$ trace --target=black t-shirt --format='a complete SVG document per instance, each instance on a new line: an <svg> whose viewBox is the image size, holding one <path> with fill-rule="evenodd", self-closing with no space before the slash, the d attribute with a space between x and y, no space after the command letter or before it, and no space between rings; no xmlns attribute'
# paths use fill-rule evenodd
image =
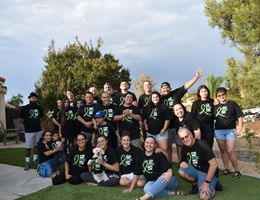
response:
<svg viewBox="0 0 260 200"><path fill-rule="evenodd" d="M141 155L140 162L141 163L138 168L138 171L134 171L135 176L136 175L140 175L143 174L147 182L150 181L154 181L158 179L163 173L167 172L167 170L171 168L171 166L166 157L163 153L154 153L150 156L145 155L144 151Z"/></svg>
<svg viewBox="0 0 260 200"><path fill-rule="evenodd" d="M207 173L210 165L209 165L208 161L215 157L214 153L213 152L205 141L201 140L195 140L195 142L192 147L188 147L184 145L181 152L182 156L181 157L181 162L185 162L184 161L190 164L195 168L200 171ZM217 174L217 170L215 174L216 176Z"/></svg>
<svg viewBox="0 0 260 200"><path fill-rule="evenodd" d="M237 119L244 116L242 111L238 105L238 104L232 101L228 101L227 103L223 104L219 104L214 106L214 114L216 121L215 125L215 129L235 129L236 127L236 123Z"/></svg>
<svg viewBox="0 0 260 200"><path fill-rule="evenodd" d="M120 168L120 171L121 175L126 174L128 174L138 170L138 166L140 165L140 156L142 153L141 149L140 149L136 147L131 145L130 149L128 152L124 150L122 146L119 146L116 150L119 164Z"/></svg>
<svg viewBox="0 0 260 200"><path fill-rule="evenodd" d="M116 110L116 106L113 104L111 104L107 106L101 105L99 108L99 109L104 111L105 115L105 121L112 123L115 128L117 128L117 123L113 121L114 114Z"/></svg>
<svg viewBox="0 0 260 200"><path fill-rule="evenodd" d="M166 106L167 107L172 110L174 104L179 103L181 103L181 100L183 96L184 96L187 91L184 87L184 86L181 87L176 89L172 91L167 95L162 95L161 97L162 101Z"/></svg>
<svg viewBox="0 0 260 200"><path fill-rule="evenodd" d="M133 101L137 101L136 95L133 93L129 91L127 93L123 94L120 92L117 93L114 100L116 101L112 102L116 105L121 106L125 105L124 104L124 99L126 95L130 93L130 95L131 93L133 97Z"/></svg>
<svg viewBox="0 0 260 200"><path fill-rule="evenodd" d="M160 105L151 106L151 105L147 107L143 110L143 116L147 121L148 126L148 130L145 131L147 131L151 134L155 135L160 133L161 129L163 129L165 121L167 120L171 120L172 118L171 112L169 110L164 104L160 104Z"/></svg>
<svg viewBox="0 0 260 200"><path fill-rule="evenodd" d="M41 163L53 158L53 155L46 156L44 153L44 152L52 150L51 145L52 141L47 143L48 144L44 144L41 139L37 144L37 148L39 157L39 163Z"/></svg>
<svg viewBox="0 0 260 200"><path fill-rule="evenodd" d="M76 115L81 117L82 118L87 122L91 122L93 117L94 117L94 114L98 111L99 107L98 105L93 103L94 104L88 105L84 105L79 108ZM94 131L94 127L90 128L86 127L87 126L82 125L82 131L90 133L93 133Z"/></svg>
<svg viewBox="0 0 260 200"><path fill-rule="evenodd" d="M25 120L24 121L25 132L36 132L41 131L40 118L43 117L43 111L42 109L39 105L35 104L31 104L31 103L22 107L20 114L20 117Z"/></svg>
<svg viewBox="0 0 260 200"><path fill-rule="evenodd" d="M72 107L68 106L70 107L66 108L62 117L63 117L62 130L62 134L68 135L70 134L74 134L75 130L75 128L76 112L75 107Z"/></svg>
<svg viewBox="0 0 260 200"><path fill-rule="evenodd" d="M130 116L127 116L122 119L123 120L118 121L119 133L121 134L125 130L129 131L131 138L134 139L140 138L140 128L139 121L137 120L132 119ZM129 107L121 106L116 109L115 115L122 115L124 110L129 109L133 114L137 114L140 115L140 109L137 107L132 105Z"/></svg>
<svg viewBox="0 0 260 200"><path fill-rule="evenodd" d="M59 123L61 123L62 116L61 115L61 110L58 108L57 108L53 111L52 116L51 118L54 119ZM55 124L54 125L54 130L55 132L59 131L59 127Z"/></svg>
<svg viewBox="0 0 260 200"><path fill-rule="evenodd" d="M88 171L88 166L87 164L90 158L91 160L92 156L92 152L90 148L86 148L85 150L81 151L80 151L77 146L76 148L72 149L67 157L67 160L66 160L69 164L69 174L74 175L78 175L82 173L83 172Z"/></svg>
<svg viewBox="0 0 260 200"><path fill-rule="evenodd" d="M180 127L189 129L194 135L194 130L197 130L199 127L199 125L197 121L192 116L189 112L186 111L185 115L184 113L184 117L182 121L181 121L176 117L175 116L172 122L173 124L173 126L174 128L175 126L177 133Z"/></svg>
<svg viewBox="0 0 260 200"><path fill-rule="evenodd" d="M191 111L192 116L196 118L200 124L204 124L204 123L208 125L213 128L214 124L214 112L213 99L207 99L209 100L201 101L203 100L198 100L193 103Z"/></svg>
<svg viewBox="0 0 260 200"><path fill-rule="evenodd" d="M139 98L138 102L138 106L142 113L143 113L143 110L148 106L150 101L151 95L148 95L144 93L145 94L142 94Z"/></svg>
<svg viewBox="0 0 260 200"><path fill-rule="evenodd" d="M102 157L103 161L104 161L109 164L112 165L117 162L117 157L115 152L112 148L108 147L107 148L105 151L104 155ZM116 173L116 172L110 170L103 166L104 165L99 164L97 160L95 159L93 159L92 168L93 173L102 173L100 172L105 171L107 174Z"/></svg>
<svg viewBox="0 0 260 200"><path fill-rule="evenodd" d="M112 139L113 140L116 136L115 131L116 131L114 127L110 122L106 122L106 124L104 125L97 125L97 129L94 130L97 139L100 136L105 136L108 140L108 146L112 147L111 146Z"/></svg>

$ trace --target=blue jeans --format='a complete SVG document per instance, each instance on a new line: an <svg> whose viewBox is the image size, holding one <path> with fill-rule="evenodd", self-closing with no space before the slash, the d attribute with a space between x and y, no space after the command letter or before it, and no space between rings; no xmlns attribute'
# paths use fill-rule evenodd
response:
<svg viewBox="0 0 260 200"><path fill-rule="evenodd" d="M184 173L190 177L194 178L198 183L198 185L199 191L206 178L207 174L204 172L198 170L191 165L189 163L188 168L180 168L179 171ZM214 176L209 185L209 187L211 191L212 195L214 193L216 184L218 179Z"/></svg>
<svg viewBox="0 0 260 200"><path fill-rule="evenodd" d="M169 195L169 193L174 191L178 185L177 180L175 176L172 176L169 182L168 183L164 183L163 180L163 175L162 175L155 181L148 181L144 187L144 192L148 194L148 195L152 197L157 196L164 196Z"/></svg>
<svg viewBox="0 0 260 200"><path fill-rule="evenodd" d="M58 154L55 154L52 159L50 159L44 162L40 163L40 165L45 167L46 169L46 176L48 177L52 175L53 171L57 171L56 170L59 165L64 163L66 158L66 154L63 152L58 152ZM65 154L62 154L63 153Z"/></svg>

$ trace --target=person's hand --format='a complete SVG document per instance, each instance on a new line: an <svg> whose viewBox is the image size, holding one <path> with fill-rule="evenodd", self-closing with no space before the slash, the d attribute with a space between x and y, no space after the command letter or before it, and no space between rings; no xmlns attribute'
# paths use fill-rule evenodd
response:
<svg viewBox="0 0 260 200"><path fill-rule="evenodd" d="M180 168L188 168L188 163L186 162L181 162L180 164Z"/></svg>
<svg viewBox="0 0 260 200"><path fill-rule="evenodd" d="M163 128L160 132L160 136L163 136L166 132L165 128L164 130Z"/></svg>
<svg viewBox="0 0 260 200"><path fill-rule="evenodd" d="M201 69L197 69L196 74L195 75L198 80L202 75L202 70Z"/></svg>
<svg viewBox="0 0 260 200"><path fill-rule="evenodd" d="M242 132L242 129L240 128L236 128L235 133L237 136L240 136Z"/></svg>
<svg viewBox="0 0 260 200"><path fill-rule="evenodd" d="M59 142L61 143L58 143L56 147L57 151L63 151L63 143Z"/></svg>
<svg viewBox="0 0 260 200"><path fill-rule="evenodd" d="M163 183L168 183L170 180L172 176L172 172L166 171L168 172L163 173Z"/></svg>
<svg viewBox="0 0 260 200"><path fill-rule="evenodd" d="M123 190L124 193L128 193L132 192L132 189L128 188Z"/></svg>
<svg viewBox="0 0 260 200"><path fill-rule="evenodd" d="M204 182L201 187L200 195L204 195L210 197L211 196L211 192L209 186L209 184L205 182Z"/></svg>

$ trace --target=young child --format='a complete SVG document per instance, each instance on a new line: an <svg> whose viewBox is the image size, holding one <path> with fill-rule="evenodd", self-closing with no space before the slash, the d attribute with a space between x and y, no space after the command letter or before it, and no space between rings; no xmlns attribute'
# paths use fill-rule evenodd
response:
<svg viewBox="0 0 260 200"><path fill-rule="evenodd" d="M113 125L108 122L105 121L105 113L102 111L97 111L95 115L94 116L94 127L95 131L92 140L92 142L96 141L96 139L100 136L105 136L108 140L108 146L109 146L114 149L118 148L117 147L117 143L111 141L114 141L114 138L116 138L116 134Z"/></svg>
<svg viewBox="0 0 260 200"><path fill-rule="evenodd" d="M51 144L51 148L52 150L56 149L57 145L61 143L62 141L62 140L58 132L54 133L53 134ZM58 159L60 163L64 163L66 159L66 153L63 151L59 151L55 153L53 159ZM53 177L59 174L59 171L54 170L54 172Z"/></svg>

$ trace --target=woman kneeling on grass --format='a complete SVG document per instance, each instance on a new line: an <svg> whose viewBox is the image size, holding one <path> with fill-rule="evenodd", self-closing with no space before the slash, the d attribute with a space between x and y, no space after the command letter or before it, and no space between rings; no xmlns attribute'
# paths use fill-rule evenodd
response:
<svg viewBox="0 0 260 200"><path fill-rule="evenodd" d="M53 175L55 175L57 168L59 165L64 163L65 159L65 157L57 153L63 151L63 144L61 143L57 145L55 149L52 149L51 145L52 141L52 133L48 131L44 131L46 132L43 132L42 136L37 145L37 148L39 156L39 163L38 170L39 170L43 168L44 169L44 174L40 174L40 176L45 177L49 177ZM40 172L38 173L43 173L43 172L38 171Z"/></svg>
<svg viewBox="0 0 260 200"><path fill-rule="evenodd" d="M172 168L166 157L163 153L155 153L156 142L155 138L151 136L147 136L145 140L144 146L144 150L145 150L142 154L142 158L141 158L138 171L134 172L135 175L132 183L128 191L131 192L136 184L139 175L143 174L147 182L145 186L144 185L144 190L145 194L141 197L135 199L140 200L146 200L156 196L177 195L184 195L184 193L177 190L177 185L178 187L176 176L173 175Z"/></svg>
<svg viewBox="0 0 260 200"><path fill-rule="evenodd" d="M107 145L109 143L108 142L107 138L103 135L99 135L97 139L97 147L103 151L103 154L99 157L95 157L95 154L91 163L89 163L89 171L91 171L91 173L89 172L85 172L81 174L81 179L89 184L93 185L106 186L114 186L118 185L119 181L119 177L117 173L119 172L119 163L118 163L116 155L113 149Z"/></svg>
<svg viewBox="0 0 260 200"><path fill-rule="evenodd" d="M121 140L121 146L118 147L116 151L119 163L121 177L120 178L119 184L122 186L130 186L132 182L134 177L134 173L135 169L139 167L140 161L140 157L142 153L142 150L136 147L131 144L130 133L126 131L122 133ZM140 176L137 182L137 187L143 187L145 184L145 180L143 176ZM128 191L127 189L126 192Z"/></svg>
<svg viewBox="0 0 260 200"><path fill-rule="evenodd" d="M87 169L88 171L88 166L87 164L89 160L92 156L92 153L91 148L87 147L87 140L85 135L80 133L81 134L78 134L76 138L76 142L77 146L73 149L70 152L68 156L66 162L65 160L64 170L61 174L53 178L52 181L53 185L56 185L64 183L68 181L69 183L74 184L80 184L82 181L80 177L81 173L86 171Z"/></svg>

